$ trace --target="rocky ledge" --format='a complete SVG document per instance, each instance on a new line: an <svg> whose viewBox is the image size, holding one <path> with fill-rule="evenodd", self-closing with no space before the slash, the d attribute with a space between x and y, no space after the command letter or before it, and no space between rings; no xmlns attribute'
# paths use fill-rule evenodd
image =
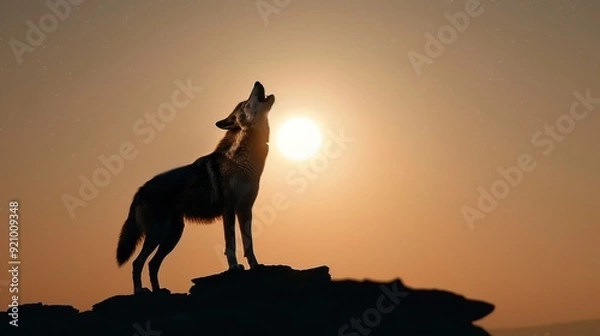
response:
<svg viewBox="0 0 600 336"><path fill-rule="evenodd" d="M265 266L250 270L229 271L192 280L193 284L188 294L175 294L155 293L114 296L94 305L91 311L80 312L71 306L51 306L40 303L20 305L18 312L18 329L9 325L11 318L6 312L0 315L1 330L6 328L9 333L1 332L2 335L110 335L139 336L202 335L344 335L348 336L383 335L427 336L432 335L482 336L490 334L472 323L493 312L495 306L483 301L468 299L452 292L434 289L417 289L406 287L399 279L388 282L341 280L332 280L327 266L304 270L295 270L288 266Z"/></svg>

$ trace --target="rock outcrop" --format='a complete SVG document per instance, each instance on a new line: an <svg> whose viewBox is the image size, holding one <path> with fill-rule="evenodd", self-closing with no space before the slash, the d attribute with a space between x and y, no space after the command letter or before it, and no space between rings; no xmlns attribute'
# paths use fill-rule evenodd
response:
<svg viewBox="0 0 600 336"><path fill-rule="evenodd" d="M2 335L22 334L39 335L113 335L136 336L201 335L390 335L422 336L437 335L483 336L489 334L472 323L493 312L494 305L482 301L468 299L463 296L442 290L408 288L399 280L387 282L343 280L331 280L328 267L324 266L306 270L295 270L287 266L267 266L245 271L230 271L192 280L193 284L188 294L175 294L155 293L115 296L94 305L91 311L79 312L71 306L48 306L40 304L26 304L19 307L19 329L8 326L9 316L4 312L0 317L3 329L8 329Z"/></svg>

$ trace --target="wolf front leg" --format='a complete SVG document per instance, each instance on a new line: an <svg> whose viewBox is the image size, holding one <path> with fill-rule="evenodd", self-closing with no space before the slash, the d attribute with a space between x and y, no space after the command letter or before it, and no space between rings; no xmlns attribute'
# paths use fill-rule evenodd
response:
<svg viewBox="0 0 600 336"><path fill-rule="evenodd" d="M252 211L251 206L250 208L246 208L238 212L238 220L240 228L244 250L244 255L246 258L250 267L253 268L259 265L254 253L253 249L252 230Z"/></svg>
<svg viewBox="0 0 600 336"><path fill-rule="evenodd" d="M223 215L224 232L225 242L225 254L227 259L228 265L230 270L237 269L244 269L243 265L238 264L237 261L235 247L236 249L235 238L235 212L232 210L226 209Z"/></svg>

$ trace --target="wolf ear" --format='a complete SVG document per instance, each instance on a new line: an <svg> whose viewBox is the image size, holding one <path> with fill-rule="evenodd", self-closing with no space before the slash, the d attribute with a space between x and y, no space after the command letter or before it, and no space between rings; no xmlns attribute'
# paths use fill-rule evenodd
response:
<svg viewBox="0 0 600 336"><path fill-rule="evenodd" d="M232 129L235 124L233 118L229 118L226 118L217 122L216 121L216 126L221 129L227 130Z"/></svg>

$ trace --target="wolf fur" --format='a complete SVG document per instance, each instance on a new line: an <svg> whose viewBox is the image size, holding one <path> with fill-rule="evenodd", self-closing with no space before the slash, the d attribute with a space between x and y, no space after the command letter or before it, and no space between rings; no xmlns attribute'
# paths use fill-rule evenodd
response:
<svg viewBox="0 0 600 336"><path fill-rule="evenodd" d="M217 122L215 126L228 131L212 153L199 158L193 163L162 173L149 180L137 191L130 206L129 213L120 233L116 256L118 265L121 266L131 258L139 243L143 240L142 248L133 263L133 281L134 293L145 292L150 290L142 287L141 274L145 263L150 254L156 249L155 254L148 264L152 291L170 291L159 286L158 271L164 259L174 248L179 241L184 227L184 221L209 224L222 217L224 226L225 244L225 254L230 269L243 269L242 265L238 264L235 252L235 218L237 217L242 235L244 254L251 269L259 265L253 250L252 235L252 208L259 190L259 184L268 152L269 132L268 114L275 100L274 95L265 96L265 91L261 82L256 82L247 100L240 102L226 118Z"/></svg>

